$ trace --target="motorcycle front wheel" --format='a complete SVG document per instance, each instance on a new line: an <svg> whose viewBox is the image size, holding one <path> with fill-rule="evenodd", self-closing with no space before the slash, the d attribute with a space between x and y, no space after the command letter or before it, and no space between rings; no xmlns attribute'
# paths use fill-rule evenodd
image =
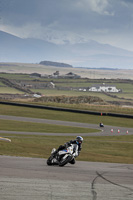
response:
<svg viewBox="0 0 133 200"><path fill-rule="evenodd" d="M53 165L52 161L53 159L53 157L51 155L47 160L47 165Z"/></svg>

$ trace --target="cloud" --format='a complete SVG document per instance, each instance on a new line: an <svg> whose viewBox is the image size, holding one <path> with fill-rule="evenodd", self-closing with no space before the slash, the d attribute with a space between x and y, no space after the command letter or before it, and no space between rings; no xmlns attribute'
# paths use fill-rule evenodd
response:
<svg viewBox="0 0 133 200"><path fill-rule="evenodd" d="M3 31L19 37L22 38L28 38L32 36L34 38L39 38L42 36L38 33L41 33L41 27L39 23L33 24L35 23L28 23L26 24L21 26L7 25L2 25L1 24L0 29ZM37 30L39 31L36 31Z"/></svg>
<svg viewBox="0 0 133 200"><path fill-rule="evenodd" d="M90 2L89 0L90 9L91 7L92 11L99 13L98 14L106 15L110 15L114 14L110 12L108 10L109 5L108 0L91 0Z"/></svg>
<svg viewBox="0 0 133 200"><path fill-rule="evenodd" d="M55 43L62 44L66 42L74 43L85 42L91 39L104 43L114 44L125 47L126 41L127 36L128 38L128 43L126 48L128 48L128 44L133 43L131 36L133 32L132 19L133 21L133 5L132 1L128 0L63 0L22 0L0 0L0 16L1 18L0 29L4 31L12 34L22 38L36 38L41 39Z"/></svg>
<svg viewBox="0 0 133 200"><path fill-rule="evenodd" d="M110 11L109 10L110 5L109 0L83 0L81 1L77 0L76 5L79 9L81 9L85 11L89 11L88 12L90 11L98 13L96 14L105 15L113 15L113 13L114 12Z"/></svg>
<svg viewBox="0 0 133 200"><path fill-rule="evenodd" d="M126 4L133 4L133 1L131 0L120 0Z"/></svg>
<svg viewBox="0 0 133 200"><path fill-rule="evenodd" d="M77 34L70 31L62 31L55 29L53 29L53 26L57 26L54 24L50 24L49 26L45 27L43 26L39 23L28 23L22 26L16 26L4 25L0 26L0 30L11 34L21 38L31 38L44 40L50 42L57 44L65 44L66 42L69 43L73 44L76 43L85 42L84 38L80 35Z"/></svg>

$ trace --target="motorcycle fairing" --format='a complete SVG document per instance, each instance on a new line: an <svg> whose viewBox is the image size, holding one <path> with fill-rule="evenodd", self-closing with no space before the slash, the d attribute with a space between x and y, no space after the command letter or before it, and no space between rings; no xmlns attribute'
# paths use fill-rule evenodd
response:
<svg viewBox="0 0 133 200"><path fill-rule="evenodd" d="M68 149L66 149L59 151L58 154L60 155L68 153Z"/></svg>

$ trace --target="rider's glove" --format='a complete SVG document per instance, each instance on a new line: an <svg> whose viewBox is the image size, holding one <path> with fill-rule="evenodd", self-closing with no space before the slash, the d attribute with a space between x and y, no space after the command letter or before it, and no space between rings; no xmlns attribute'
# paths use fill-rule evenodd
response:
<svg viewBox="0 0 133 200"><path fill-rule="evenodd" d="M64 144L65 148L69 147L70 145L70 143L68 142Z"/></svg>

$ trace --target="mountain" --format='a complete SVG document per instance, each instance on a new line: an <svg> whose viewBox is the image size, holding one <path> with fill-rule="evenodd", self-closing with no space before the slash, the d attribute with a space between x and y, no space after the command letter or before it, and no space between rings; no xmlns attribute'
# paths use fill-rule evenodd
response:
<svg viewBox="0 0 133 200"><path fill-rule="evenodd" d="M52 48L53 52L56 48L57 49L56 45L52 44L53 43L44 42L40 40L32 39L22 39L18 37L14 36L10 34L5 33L1 31L0 32L0 62L26 62L31 63L38 62L45 59L49 59L51 58L50 54ZM57 51L59 51L58 49Z"/></svg>
<svg viewBox="0 0 133 200"><path fill-rule="evenodd" d="M88 41L90 42L84 43L72 44L68 43L64 44L54 44L43 40L35 39L23 39L4 32L0 31L0 62L12 62L35 63L39 63L43 60L47 60L55 62L67 63L75 67L106 68L122 68L133 69L133 52L129 51L119 48L106 44L101 44L93 40Z"/></svg>

